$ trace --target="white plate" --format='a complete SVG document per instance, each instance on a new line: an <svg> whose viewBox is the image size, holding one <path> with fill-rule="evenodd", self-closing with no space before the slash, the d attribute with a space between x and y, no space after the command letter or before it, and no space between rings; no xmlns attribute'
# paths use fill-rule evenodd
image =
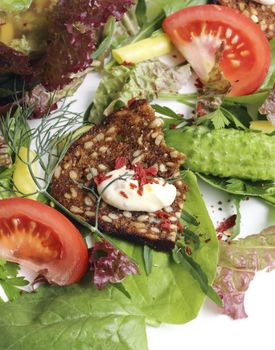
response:
<svg viewBox="0 0 275 350"><path fill-rule="evenodd" d="M196 319L184 325L162 325L158 328L147 327L149 350L164 350L171 349L175 350L204 348L214 350L236 350L257 349L261 348L268 349L274 349L274 337L273 333L275 321L275 272L269 273L262 272L257 274L246 295L245 305L249 318L241 320L234 321L219 312L218 308L209 301L207 301ZM241 227L241 236L258 233L267 226L275 223L275 209L270 207L255 199L250 199L241 203L242 222ZM200 182L200 186L211 217L216 227L218 222L232 214L234 210L232 206L231 196ZM71 109L77 112L83 112L91 102L96 89L100 80L100 76L96 74L89 74L74 96L69 100L77 100ZM169 102L168 106L173 108L178 112L186 112L186 108L182 105ZM188 93L194 88L189 84L182 89ZM38 125L40 121L33 121L32 126ZM217 203L221 201L222 205ZM218 209L222 207L222 211Z"/></svg>

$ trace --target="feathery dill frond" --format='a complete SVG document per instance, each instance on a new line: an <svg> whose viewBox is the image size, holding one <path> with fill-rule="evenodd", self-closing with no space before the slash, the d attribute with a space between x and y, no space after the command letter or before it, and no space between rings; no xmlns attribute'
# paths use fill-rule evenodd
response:
<svg viewBox="0 0 275 350"><path fill-rule="evenodd" d="M74 102L67 103L65 99L54 113L48 112L41 120L38 128L30 128L28 122L32 114L33 107L19 106L14 114L10 113L4 118L0 118L0 131L2 131L7 144L14 156L27 166L31 177L35 184L37 189L35 193L28 194L30 196L42 194L51 202L59 208L62 212L97 236L107 241L116 248L120 250L110 237L101 232L98 226L98 214L95 226L92 225L75 215L55 199L48 191L56 167L65 155L68 149L78 135L78 137L82 134L74 131L85 125L83 121L83 115L71 111L71 106ZM26 197L17 187L11 178L11 185L5 190L14 192ZM27 148L27 157L23 158L19 152L22 147ZM39 175L35 174L33 170L35 163L40 168ZM98 209L102 198L98 195Z"/></svg>

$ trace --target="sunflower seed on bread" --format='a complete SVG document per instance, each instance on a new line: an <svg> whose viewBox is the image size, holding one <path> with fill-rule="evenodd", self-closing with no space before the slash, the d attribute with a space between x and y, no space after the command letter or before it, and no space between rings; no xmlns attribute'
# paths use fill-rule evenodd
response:
<svg viewBox="0 0 275 350"><path fill-rule="evenodd" d="M222 5L236 9L242 12L243 14L252 19L253 22L257 24L266 35L269 40L275 37L275 4L271 5L264 5L251 0L243 0L239 1L235 0L219 0L218 3Z"/></svg>
<svg viewBox="0 0 275 350"><path fill-rule="evenodd" d="M158 250L168 250L174 247L187 187L179 177L179 167L186 157L165 144L162 129L163 123L161 119L155 117L154 111L145 100L138 100L131 104L129 108L125 108L108 116L101 125L92 128L72 144L65 156L56 169L51 186L51 195L73 213L91 224L95 224L96 200L94 194L85 189L94 185L94 178L102 173L106 173L114 169L117 158L123 156L131 163L140 163L146 168L153 166L158 170L157 176L166 179L172 179L178 195L172 205L163 209L161 216L159 212L123 211L102 202L99 211L99 227L103 232L122 237L134 242L144 243ZM165 225L163 225L163 217L165 217Z"/></svg>

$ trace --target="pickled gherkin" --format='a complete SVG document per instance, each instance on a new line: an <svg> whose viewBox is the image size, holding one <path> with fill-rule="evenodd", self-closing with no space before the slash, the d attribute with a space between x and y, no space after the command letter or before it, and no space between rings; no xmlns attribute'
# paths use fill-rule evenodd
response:
<svg viewBox="0 0 275 350"><path fill-rule="evenodd" d="M204 126L190 126L166 131L166 142L171 146L182 152L188 157L185 166L195 172L222 177L235 177L254 181L263 180L275 180L275 136L249 130L225 129L210 129Z"/></svg>

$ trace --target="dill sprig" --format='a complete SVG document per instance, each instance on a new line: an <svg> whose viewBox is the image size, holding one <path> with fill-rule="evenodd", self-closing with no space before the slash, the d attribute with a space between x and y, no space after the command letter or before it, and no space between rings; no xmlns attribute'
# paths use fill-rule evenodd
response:
<svg viewBox="0 0 275 350"><path fill-rule="evenodd" d="M121 248L118 248L114 241L101 231L98 224L99 214L98 214L101 201L101 196L96 196L97 201L96 210L97 212L95 225L92 225L75 215L65 207L50 194L48 190L51 183L54 172L58 164L64 157L69 147L80 134L75 130L86 125L83 121L83 115L71 111L71 106L74 102L67 103L65 99L60 105L58 109L53 114L49 111L43 116L37 128L30 128L28 123L33 111L33 107L19 106L13 115L11 111L5 118L0 118L0 131L2 131L4 138L14 157L18 159L27 167L32 179L36 186L36 191L27 195L21 192L11 178L9 186L1 188L8 193L12 191L24 197L38 195L43 195L64 213L69 217L84 227L93 234L107 241L120 251L127 255ZM23 146L27 149L27 155L26 159L21 156L20 150ZM38 165L40 171L38 175L33 171L34 165ZM94 194L95 190L85 188Z"/></svg>

